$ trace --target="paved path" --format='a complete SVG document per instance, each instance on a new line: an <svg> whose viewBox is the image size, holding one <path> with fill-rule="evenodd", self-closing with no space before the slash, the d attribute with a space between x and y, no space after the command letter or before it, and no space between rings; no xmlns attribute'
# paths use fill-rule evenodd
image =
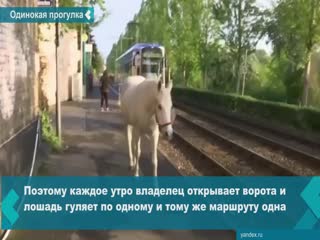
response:
<svg viewBox="0 0 320 240"><path fill-rule="evenodd" d="M125 137L125 131L118 108L111 101L111 112L106 113L100 112L99 102L96 93L81 103L71 102L64 103L62 107L62 120L63 138L68 148L61 154L51 154L49 158L44 160L41 164L39 171L39 175L68 176L124 176L131 174L128 169L128 155ZM233 240L235 237L233 232L217 231L15 231L10 234L9 240L110 240L178 240L180 239L193 240L215 239L220 240ZM151 175L150 152L147 151L148 142L144 140L142 143L142 159L141 170L143 175ZM173 166L160 156L159 159L159 175L164 175L171 176L179 174Z"/></svg>

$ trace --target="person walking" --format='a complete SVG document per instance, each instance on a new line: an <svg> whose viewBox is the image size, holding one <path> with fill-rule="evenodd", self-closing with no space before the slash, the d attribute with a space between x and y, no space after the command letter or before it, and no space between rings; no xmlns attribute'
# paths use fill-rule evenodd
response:
<svg viewBox="0 0 320 240"><path fill-rule="evenodd" d="M89 90L91 93L93 89L93 72L91 69L90 72L88 74Z"/></svg>
<svg viewBox="0 0 320 240"><path fill-rule="evenodd" d="M103 73L103 74L100 79L100 86L101 98L101 102L100 106L101 108L101 112L108 111L109 111L108 99L109 83L109 78L107 68Z"/></svg>

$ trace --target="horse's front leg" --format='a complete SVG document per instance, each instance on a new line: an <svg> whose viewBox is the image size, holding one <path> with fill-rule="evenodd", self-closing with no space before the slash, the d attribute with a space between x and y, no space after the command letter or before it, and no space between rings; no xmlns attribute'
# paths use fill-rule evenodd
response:
<svg viewBox="0 0 320 240"><path fill-rule="evenodd" d="M129 157L129 166L130 170L133 170L134 166L133 151L132 147L133 141L132 143L133 138L132 140L132 135L133 127L131 125L127 125L127 139L128 143Z"/></svg>
<svg viewBox="0 0 320 240"><path fill-rule="evenodd" d="M152 156L153 172L153 176L157 176L158 164L157 152L159 137L160 133L158 128L155 128L155 129L152 135Z"/></svg>

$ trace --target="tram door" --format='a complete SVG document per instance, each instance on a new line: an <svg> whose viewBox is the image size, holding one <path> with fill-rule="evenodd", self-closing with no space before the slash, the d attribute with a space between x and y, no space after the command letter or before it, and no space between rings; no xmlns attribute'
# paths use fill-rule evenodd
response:
<svg viewBox="0 0 320 240"><path fill-rule="evenodd" d="M133 52L132 62L131 67L132 65L131 74L134 75L141 75L141 58L142 60L141 53L139 52L135 52L134 54Z"/></svg>

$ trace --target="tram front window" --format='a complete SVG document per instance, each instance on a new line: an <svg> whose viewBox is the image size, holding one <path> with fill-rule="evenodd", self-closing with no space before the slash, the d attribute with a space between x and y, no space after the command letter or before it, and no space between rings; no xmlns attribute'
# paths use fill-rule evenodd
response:
<svg viewBox="0 0 320 240"><path fill-rule="evenodd" d="M142 75L148 78L157 78L159 72L161 72L159 68L159 61L155 62L154 60L150 65L150 63L144 64L142 66Z"/></svg>

